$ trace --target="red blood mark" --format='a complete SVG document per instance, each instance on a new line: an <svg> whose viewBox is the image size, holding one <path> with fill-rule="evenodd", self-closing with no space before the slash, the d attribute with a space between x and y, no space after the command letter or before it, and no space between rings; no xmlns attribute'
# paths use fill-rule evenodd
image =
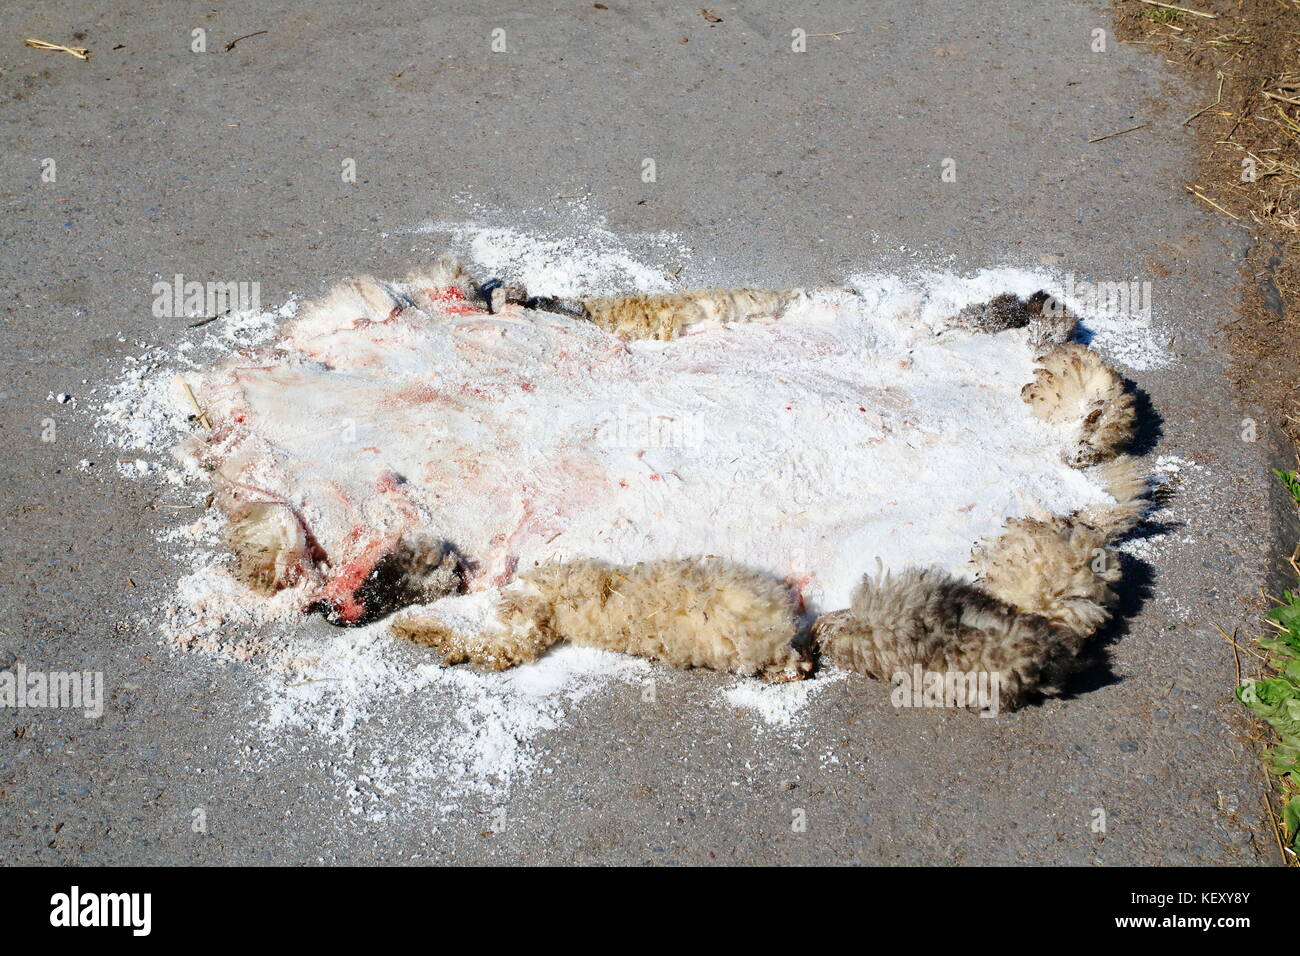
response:
<svg viewBox="0 0 1300 956"><path fill-rule="evenodd" d="M366 532L365 526L356 526L346 533L342 542L346 546L351 545L359 541Z"/></svg>
<svg viewBox="0 0 1300 956"><path fill-rule="evenodd" d="M805 609L804 589L811 583L812 577L811 573L796 577L786 577L784 581L795 604L797 613L802 614Z"/></svg>
<svg viewBox="0 0 1300 956"><path fill-rule="evenodd" d="M515 555L508 555L505 560L502 571L492 578L492 585L498 587L502 587L508 584L513 578L517 569L519 557Z"/></svg>
<svg viewBox="0 0 1300 956"><path fill-rule="evenodd" d="M450 404L451 400L447 393L433 386L421 384L405 389L383 399L383 405L390 406L404 404L417 405L435 403L443 403Z"/></svg>
<svg viewBox="0 0 1300 956"><path fill-rule="evenodd" d="M619 486L622 488L628 488L628 482L624 479L619 480Z"/></svg>
<svg viewBox="0 0 1300 956"><path fill-rule="evenodd" d="M351 624L365 615L365 606L356 598L356 593L374 568L375 560L373 556L367 555L346 564L329 581L322 590L322 598L330 604L339 618Z"/></svg>
<svg viewBox="0 0 1300 956"><path fill-rule="evenodd" d="M866 412L866 411L865 407L859 407L859 411L862 412Z"/></svg>
<svg viewBox="0 0 1300 956"><path fill-rule="evenodd" d="M656 473L651 473L649 477L651 481L661 481L661 476Z"/></svg>
<svg viewBox="0 0 1300 956"><path fill-rule="evenodd" d="M527 496L527 488L521 488L525 495L520 503L522 511L518 522L513 530L508 533L499 533L493 537L488 554L484 556L483 567L483 575L488 575L494 568L498 569L487 578L493 586L504 586L512 579L517 568L519 559L518 554L537 515L533 500Z"/></svg>
<svg viewBox="0 0 1300 956"><path fill-rule="evenodd" d="M528 392L532 392L536 390L533 385L527 382L521 382L520 387L523 391Z"/></svg>
<svg viewBox="0 0 1300 956"><path fill-rule="evenodd" d="M356 557L342 564L327 580L320 592L320 599L330 605L336 618L346 623L356 623L365 617L367 609L358 596L358 591L373 572L378 562L389 553L396 539L396 535L370 540L357 549L356 544L365 540L371 530L361 524L350 530L344 537L342 551L356 553Z"/></svg>
<svg viewBox="0 0 1300 956"><path fill-rule="evenodd" d="M406 483L402 477L391 471L385 471L376 479L376 491L382 493L396 491L402 485Z"/></svg>

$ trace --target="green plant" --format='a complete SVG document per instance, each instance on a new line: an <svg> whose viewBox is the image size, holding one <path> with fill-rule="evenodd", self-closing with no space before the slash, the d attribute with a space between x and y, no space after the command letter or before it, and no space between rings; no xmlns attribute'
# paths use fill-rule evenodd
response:
<svg viewBox="0 0 1300 956"><path fill-rule="evenodd" d="M1275 672L1273 676L1244 684L1236 690L1238 700L1277 732L1280 741L1265 753L1269 770L1279 777L1278 786L1282 801L1282 824L1292 851L1300 856L1300 589L1286 592L1266 617L1274 632L1257 639L1257 644L1267 652L1268 663ZM1294 471L1286 472L1274 469L1275 473L1300 505L1300 479ZM1292 563L1300 574L1300 567L1293 558Z"/></svg>
<svg viewBox="0 0 1300 956"><path fill-rule="evenodd" d="M1279 636L1262 638L1257 642L1270 652L1270 661L1278 670L1278 675L1244 684L1237 689L1237 698L1258 717L1270 725L1279 734L1279 743L1264 754L1270 771L1280 776L1279 787L1283 801L1283 822L1287 838L1293 851L1300 854L1300 595L1287 592L1286 603L1271 611L1269 618L1279 625Z"/></svg>
<svg viewBox="0 0 1300 956"><path fill-rule="evenodd" d="M1296 501L1297 506L1300 506L1300 475L1295 471L1285 471L1278 469L1273 469L1273 474L1277 476L1282 482Z"/></svg>
<svg viewBox="0 0 1300 956"><path fill-rule="evenodd" d="M1145 19L1159 23L1171 23L1180 20L1182 15L1179 11L1166 8L1153 7L1143 8L1139 15Z"/></svg>

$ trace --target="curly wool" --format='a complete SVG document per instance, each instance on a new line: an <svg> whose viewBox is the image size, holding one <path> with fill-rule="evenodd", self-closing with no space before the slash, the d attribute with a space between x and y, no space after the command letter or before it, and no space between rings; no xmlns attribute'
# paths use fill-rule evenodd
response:
<svg viewBox="0 0 1300 956"><path fill-rule="evenodd" d="M380 618L408 606L431 602L458 592L463 588L463 573L460 555L451 545L435 538L421 535L413 538L403 538L393 550L377 561L355 593L355 600L364 610L364 616L349 623L362 623Z"/></svg>
<svg viewBox="0 0 1300 956"><path fill-rule="evenodd" d="M399 627L402 635L444 649L448 663L467 661L487 669L503 669L532 660L556 643L566 642L660 660L685 668L700 667L777 680L803 678L811 669L811 663L795 645L797 627L790 598L784 586L773 579L723 559L660 560L624 567L584 559L543 565L521 576L523 587L505 593L499 609L504 629L477 635L462 635L434 621L406 618Z"/></svg>
<svg viewBox="0 0 1300 956"><path fill-rule="evenodd" d="M1028 518L1009 519L1001 536L975 549L974 562L979 583L987 593L1025 614L1035 615L1083 637L1090 636L1109 619L1117 600L1113 587L1120 577L1118 557L1105 549L1106 534L1090 526L1062 517L1047 520Z"/></svg>
<svg viewBox="0 0 1300 956"><path fill-rule="evenodd" d="M394 618L391 627L393 635L440 650L443 655L443 663L449 666L468 662L480 670L501 671L533 661L560 640L557 634L533 628L514 630L499 629L472 634L456 630L438 619L413 613Z"/></svg>
<svg viewBox="0 0 1300 956"><path fill-rule="evenodd" d="M1115 504L1091 506L1080 511L1075 517L1101 532L1109 543L1139 525L1150 507L1149 495L1151 488L1148 471L1143 460L1127 455L1122 455L1096 467L1092 474L1114 500Z"/></svg>
<svg viewBox="0 0 1300 956"><path fill-rule="evenodd" d="M1075 342L1055 347L1040 358L1034 380L1022 389L1022 399L1029 404L1035 417L1051 423L1077 424L1079 431L1074 447L1068 457L1069 463L1079 466L1106 461L1115 458L1133 440L1136 414L1132 395L1126 392L1122 379L1092 350Z"/></svg>
<svg viewBox="0 0 1300 956"><path fill-rule="evenodd" d="M1056 345L1067 343L1076 331L1077 320L1046 292L1040 290L1025 300L1012 293L1003 293L986 302L974 303L962 309L946 323L951 327L979 334L994 334L1010 329L1027 328L1029 342L1037 353Z"/></svg>
<svg viewBox="0 0 1300 956"><path fill-rule="evenodd" d="M288 505L272 502L242 502L229 505L231 509L225 529L225 544L236 556L235 577L255 592L268 596L293 585L312 570L309 544L302 524Z"/></svg>
<svg viewBox="0 0 1300 956"><path fill-rule="evenodd" d="M1015 708L1032 692L1049 693L1058 690L1062 679L1072 671L1083 638L1079 634L1053 625L1041 617L1019 613L1014 607L937 568L910 568L897 575L864 576L853 595L848 609L821 616L813 628L823 659L868 676L887 680L918 665L923 671L966 674L997 674L1001 706Z"/></svg>
<svg viewBox="0 0 1300 956"><path fill-rule="evenodd" d="M713 289L692 292L585 298L580 303L586 318L603 329L625 339L648 339L671 340L693 327L707 322L726 323L778 318L799 295L798 291L730 290Z"/></svg>

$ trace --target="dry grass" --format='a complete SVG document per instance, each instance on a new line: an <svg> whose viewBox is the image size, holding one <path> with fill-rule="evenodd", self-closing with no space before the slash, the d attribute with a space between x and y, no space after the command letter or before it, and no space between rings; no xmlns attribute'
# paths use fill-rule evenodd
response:
<svg viewBox="0 0 1300 956"><path fill-rule="evenodd" d="M1181 121L1200 138L1201 158L1194 181L1184 186L1202 207L1251 232L1254 243L1243 276L1243 321L1231 324L1227 331L1239 361L1235 377L1247 400L1265 409L1279 428L1300 444L1300 323L1295 314L1300 305L1300 0L1209 0L1193 5L1203 16L1139 0L1115 0L1119 37L1161 50L1169 61L1187 66L1193 84L1206 90L1201 107Z"/></svg>

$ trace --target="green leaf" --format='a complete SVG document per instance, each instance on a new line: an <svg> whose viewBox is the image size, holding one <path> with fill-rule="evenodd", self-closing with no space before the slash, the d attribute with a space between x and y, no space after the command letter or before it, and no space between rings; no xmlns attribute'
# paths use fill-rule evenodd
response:
<svg viewBox="0 0 1300 956"><path fill-rule="evenodd" d="M1267 616L1292 632L1300 631L1300 597L1288 591L1283 594L1284 603L1269 610Z"/></svg>
<svg viewBox="0 0 1300 956"><path fill-rule="evenodd" d="M1272 469L1274 475L1278 477L1291 493L1295 500L1298 506L1300 506L1300 476L1294 471L1283 471L1279 469Z"/></svg>
<svg viewBox="0 0 1300 956"><path fill-rule="evenodd" d="M1287 836L1291 843L1293 849L1300 849L1300 795L1292 795L1284 806L1282 816Z"/></svg>

